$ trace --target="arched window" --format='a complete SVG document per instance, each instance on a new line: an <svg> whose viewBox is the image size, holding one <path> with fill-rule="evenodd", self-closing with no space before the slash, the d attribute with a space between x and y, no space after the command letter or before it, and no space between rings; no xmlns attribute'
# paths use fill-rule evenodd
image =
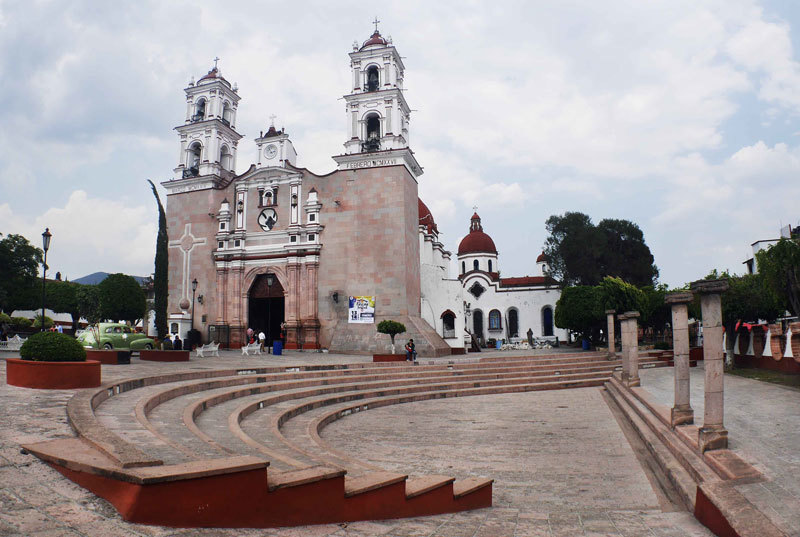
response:
<svg viewBox="0 0 800 537"><path fill-rule="evenodd" d="M380 117L376 114L370 114L366 119L366 134L363 146L364 151L375 151L380 150L380 140L381 136Z"/></svg>
<svg viewBox="0 0 800 537"><path fill-rule="evenodd" d="M221 165L223 169L229 171L233 171L233 160L232 155L230 151L226 145L223 145L221 149L220 160Z"/></svg>
<svg viewBox="0 0 800 537"><path fill-rule="evenodd" d="M223 105L222 121L225 125L230 126L232 121L232 108L226 100Z"/></svg>
<svg viewBox="0 0 800 537"><path fill-rule="evenodd" d="M553 336L553 309L549 306L545 306L542 310L542 328L543 336Z"/></svg>
<svg viewBox="0 0 800 537"><path fill-rule="evenodd" d="M199 175L199 166L201 161L202 147L199 142L194 142L187 150L186 168L185 168L183 173L184 177L194 177Z"/></svg>
<svg viewBox="0 0 800 537"><path fill-rule="evenodd" d="M514 308L508 309L507 316L509 337L519 337L519 328L518 311Z"/></svg>
<svg viewBox="0 0 800 537"><path fill-rule="evenodd" d="M495 309L490 311L489 316L489 331L496 330L502 330L501 321L501 316L499 310Z"/></svg>
<svg viewBox="0 0 800 537"><path fill-rule="evenodd" d="M379 71L377 66L371 66L367 69L366 78L366 85L365 90L370 92L379 90Z"/></svg>
<svg viewBox="0 0 800 537"><path fill-rule="evenodd" d="M443 338L455 338L455 315L452 311L448 310L443 313L441 317L443 322Z"/></svg>
<svg viewBox="0 0 800 537"><path fill-rule="evenodd" d="M473 332L476 338L482 340L484 336L483 333L483 315L481 310L473 310Z"/></svg>
<svg viewBox="0 0 800 537"><path fill-rule="evenodd" d="M195 108L195 113L192 118L192 121L200 121L205 119L206 109L206 101L204 98L200 98L197 102Z"/></svg>
<svg viewBox="0 0 800 537"><path fill-rule="evenodd" d="M478 260L474 260L473 263L473 269L475 270L479 270L479 262Z"/></svg>
<svg viewBox="0 0 800 537"><path fill-rule="evenodd" d="M462 274L465 274L466 272L466 266L465 262L462 261L462 266L461 270Z"/></svg>
<svg viewBox="0 0 800 537"><path fill-rule="evenodd" d="M492 272L492 261L490 260L488 260L488 272Z"/></svg>

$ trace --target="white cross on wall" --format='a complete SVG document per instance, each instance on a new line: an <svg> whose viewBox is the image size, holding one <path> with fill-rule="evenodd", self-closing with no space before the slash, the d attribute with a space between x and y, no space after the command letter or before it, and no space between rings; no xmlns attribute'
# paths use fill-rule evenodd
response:
<svg viewBox="0 0 800 537"><path fill-rule="evenodd" d="M197 238L191 234L191 224L187 223L182 237L177 240L170 240L168 244L168 248L180 248L182 255L181 296L189 300L189 284L191 260L191 252L196 245L202 245L206 244L206 238Z"/></svg>

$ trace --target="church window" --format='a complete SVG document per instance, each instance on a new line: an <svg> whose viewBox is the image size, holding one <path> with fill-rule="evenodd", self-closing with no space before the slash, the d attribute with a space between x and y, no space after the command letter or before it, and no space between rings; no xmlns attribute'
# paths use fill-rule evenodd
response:
<svg viewBox="0 0 800 537"><path fill-rule="evenodd" d="M183 177L195 177L199 175L199 167L201 159L202 147L199 142L195 142L187 149L187 158L186 167L183 173Z"/></svg>
<svg viewBox="0 0 800 537"><path fill-rule="evenodd" d="M466 266L465 262L462 261L462 265L461 270L462 274L466 273Z"/></svg>
<svg viewBox="0 0 800 537"><path fill-rule="evenodd" d="M371 66L367 69L366 76L366 84L365 91L371 92L379 90L379 71L377 66Z"/></svg>
<svg viewBox="0 0 800 537"><path fill-rule="evenodd" d="M519 328L518 311L514 308L508 309L507 317L509 337L519 337Z"/></svg>
<svg viewBox="0 0 800 537"><path fill-rule="evenodd" d="M485 289L480 283L476 282L470 287L469 292L474 295L477 299L478 298L485 292Z"/></svg>
<svg viewBox="0 0 800 537"><path fill-rule="evenodd" d="M218 244L218 249L224 249L224 243L223 241L219 241Z"/></svg>
<svg viewBox="0 0 800 537"><path fill-rule="evenodd" d="M289 241L293 243L297 241L297 237L295 236L291 236Z"/></svg>
<svg viewBox="0 0 800 537"><path fill-rule="evenodd" d="M220 222L219 227L220 231L222 231L226 230L226 222Z"/></svg>
<svg viewBox="0 0 800 537"><path fill-rule="evenodd" d="M454 313L449 310L442 314L443 328L443 338L455 338L455 317Z"/></svg>
<svg viewBox="0 0 800 537"><path fill-rule="evenodd" d="M362 150L368 152L373 151L377 151L381 149L380 142L381 133L380 124L380 117L376 114L373 113L366 117L366 134L364 143L362 145Z"/></svg>
<svg viewBox="0 0 800 537"><path fill-rule="evenodd" d="M229 149L226 145L223 145L221 149L220 159L221 167L225 170L229 171L233 171L233 160L232 155Z"/></svg>
<svg viewBox="0 0 800 537"><path fill-rule="evenodd" d="M492 272L492 261L490 260L488 260L488 272Z"/></svg>
<svg viewBox="0 0 800 537"><path fill-rule="evenodd" d="M474 260L473 263L473 269L475 270L479 270L479 262L478 260Z"/></svg>
<svg viewBox="0 0 800 537"><path fill-rule="evenodd" d="M489 316L489 330L502 330L501 323L501 317L500 312L496 309L490 311Z"/></svg>
<svg viewBox="0 0 800 537"><path fill-rule="evenodd" d="M234 246L237 248L240 247L241 241L239 240L235 240L234 242Z"/></svg>
<svg viewBox="0 0 800 537"><path fill-rule="evenodd" d="M308 240L310 241L314 241L315 239L315 234L309 234L308 236Z"/></svg>
<svg viewBox="0 0 800 537"><path fill-rule="evenodd" d="M193 122L205 120L206 106L206 101L203 97L197 101L195 109L195 113L192 118L191 118Z"/></svg>
<svg viewBox="0 0 800 537"><path fill-rule="evenodd" d="M309 217L309 221L314 222L315 220L316 215L314 214L310 214Z"/></svg>
<svg viewBox="0 0 800 537"><path fill-rule="evenodd" d="M232 121L232 109L229 103L226 101L223 105L222 121L225 125L230 126Z"/></svg>

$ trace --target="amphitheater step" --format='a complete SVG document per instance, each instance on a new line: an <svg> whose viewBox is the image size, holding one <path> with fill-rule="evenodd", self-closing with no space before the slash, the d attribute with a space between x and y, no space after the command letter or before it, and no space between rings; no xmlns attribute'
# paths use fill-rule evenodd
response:
<svg viewBox="0 0 800 537"><path fill-rule="evenodd" d="M350 497L365 493L392 485L406 480L408 476L404 474L400 474L391 472L375 472L356 477L352 477L346 476L345 483L345 497Z"/></svg>
<svg viewBox="0 0 800 537"><path fill-rule="evenodd" d="M406 481L406 498L410 499L427 493L436 489L450 485L455 481L455 478L447 476L437 475L426 475L426 476L410 478Z"/></svg>

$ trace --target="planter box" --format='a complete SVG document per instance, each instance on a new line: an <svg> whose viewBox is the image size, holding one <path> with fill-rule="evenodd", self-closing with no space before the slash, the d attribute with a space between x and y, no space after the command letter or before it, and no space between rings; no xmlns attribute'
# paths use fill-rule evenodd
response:
<svg viewBox="0 0 800 537"><path fill-rule="evenodd" d="M124 365L130 364L130 351L126 350L108 350L86 349L88 360L95 360L107 365L115 365L119 364Z"/></svg>
<svg viewBox="0 0 800 537"><path fill-rule="evenodd" d="M401 362L406 361L406 357L405 352L401 354L373 354L373 362Z"/></svg>
<svg viewBox="0 0 800 537"><path fill-rule="evenodd" d="M188 362L190 359L190 355L191 351L187 350L141 350L139 356L141 360L146 361L169 362Z"/></svg>
<svg viewBox="0 0 800 537"><path fill-rule="evenodd" d="M88 360L84 362L55 362L35 361L16 359L7 359L6 368L7 384L20 387L40 389L77 389L101 386L101 362L94 360Z"/></svg>

